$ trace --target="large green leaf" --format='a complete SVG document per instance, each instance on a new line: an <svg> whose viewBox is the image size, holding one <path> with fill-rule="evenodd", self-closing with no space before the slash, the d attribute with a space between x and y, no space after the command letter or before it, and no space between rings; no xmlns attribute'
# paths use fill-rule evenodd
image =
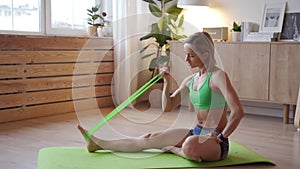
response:
<svg viewBox="0 0 300 169"><path fill-rule="evenodd" d="M166 11L168 14L177 16L181 13L183 9L182 8L178 8L176 4L174 5L173 5L166 10Z"/></svg>
<svg viewBox="0 0 300 169"><path fill-rule="evenodd" d="M162 47L166 44L169 42L167 41L172 39L171 38L169 35L159 34L154 34L154 36L156 40L159 44L160 47Z"/></svg>
<svg viewBox="0 0 300 169"><path fill-rule="evenodd" d="M150 4L153 4L158 5L152 0L144 0L142 1L146 2Z"/></svg>
<svg viewBox="0 0 300 169"><path fill-rule="evenodd" d="M158 33L159 33L163 32L164 26L164 21L162 17L158 22L157 24L158 28L157 34Z"/></svg>
<svg viewBox="0 0 300 169"><path fill-rule="evenodd" d="M163 13L162 15L162 12L156 4L149 4L149 6L148 6L150 11L154 16L158 17L162 17Z"/></svg>
<svg viewBox="0 0 300 169"><path fill-rule="evenodd" d="M162 17L157 23L158 29L159 34L160 33L165 34L168 28L168 26L169 20L167 16Z"/></svg>
<svg viewBox="0 0 300 169"><path fill-rule="evenodd" d="M181 40L179 39L187 38L187 36L185 35L176 35L175 40Z"/></svg>
<svg viewBox="0 0 300 169"><path fill-rule="evenodd" d="M92 14L94 12L90 9L87 9L88 12Z"/></svg>
<svg viewBox="0 0 300 169"><path fill-rule="evenodd" d="M169 20L177 21L176 20L178 19L178 15L168 15Z"/></svg>
<svg viewBox="0 0 300 169"><path fill-rule="evenodd" d="M92 20L95 20L99 18L97 15L93 15L92 18Z"/></svg>
<svg viewBox="0 0 300 169"><path fill-rule="evenodd" d="M100 9L97 7L92 7L92 9L90 9L94 12L96 12Z"/></svg>
<svg viewBox="0 0 300 169"><path fill-rule="evenodd" d="M174 26L170 25L168 25L171 32L171 33L176 34L176 28L175 30Z"/></svg>
<svg viewBox="0 0 300 169"><path fill-rule="evenodd" d="M153 37L153 33L150 33L140 38L140 41L142 41Z"/></svg>
<svg viewBox="0 0 300 169"><path fill-rule="evenodd" d="M179 22L178 27L182 27L184 22L184 15L181 15Z"/></svg>
<svg viewBox="0 0 300 169"><path fill-rule="evenodd" d="M163 32L162 30L161 32L158 26L158 23L153 23L151 27L152 28L151 30L151 34L152 32L153 36L156 40L156 41L159 45L161 47L168 43L168 40L171 40L170 33L170 32L166 27L164 23L163 26L164 24L163 28Z"/></svg>

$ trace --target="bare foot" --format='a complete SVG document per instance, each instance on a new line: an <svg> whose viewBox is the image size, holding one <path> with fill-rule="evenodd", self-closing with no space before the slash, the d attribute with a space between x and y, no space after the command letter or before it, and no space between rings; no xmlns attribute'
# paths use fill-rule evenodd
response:
<svg viewBox="0 0 300 169"><path fill-rule="evenodd" d="M97 150L101 150L104 149L94 142L94 140L96 140L97 139L93 136L92 135L89 139L88 137L87 144L88 142L87 149L89 152L95 152ZM82 126L78 124L77 127L83 136L87 134L88 132L87 130L82 127Z"/></svg>

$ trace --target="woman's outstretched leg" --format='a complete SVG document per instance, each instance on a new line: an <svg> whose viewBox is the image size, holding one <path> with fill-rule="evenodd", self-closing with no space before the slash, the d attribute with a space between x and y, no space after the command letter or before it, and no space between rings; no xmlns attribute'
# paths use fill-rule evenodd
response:
<svg viewBox="0 0 300 169"><path fill-rule="evenodd" d="M92 135L89 139L88 137L87 144L87 148L89 152L94 152L98 150L102 150L103 148L99 146L100 145L95 142L95 141L99 140L98 139ZM77 126L79 130L84 137L85 133L86 135L88 131L84 129L81 125L79 125Z"/></svg>
<svg viewBox="0 0 300 169"><path fill-rule="evenodd" d="M172 130L168 130L154 133L150 133L140 137L128 138L116 140L105 140L94 137L96 136L91 136L87 141L88 145L87 146L88 151L90 152L94 152L98 150L103 150L103 149L116 151L129 152L136 152L141 151L146 149L155 148L159 149L163 148L167 146L174 146L181 147L185 139L189 136L190 136L189 129L170 129ZM82 126L78 125L78 128L82 134L83 135L87 133L88 131L83 128Z"/></svg>

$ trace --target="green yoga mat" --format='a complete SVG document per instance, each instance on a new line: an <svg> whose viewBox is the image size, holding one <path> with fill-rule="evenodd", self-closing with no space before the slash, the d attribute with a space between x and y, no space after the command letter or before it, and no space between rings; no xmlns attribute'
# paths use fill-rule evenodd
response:
<svg viewBox="0 0 300 169"><path fill-rule="evenodd" d="M214 167L238 165L247 164L260 163L264 163L267 165L275 165L274 163L242 145L231 141L230 144L230 148L228 157L224 161L210 162L194 162L175 155L170 153L163 153L159 150L148 150L144 152L136 153L119 153L107 151L99 151L95 153L89 153L86 148L78 147L55 147L43 148L39 151L38 164L38 169L108 169L124 169L147 168L191 168Z"/></svg>
<svg viewBox="0 0 300 169"><path fill-rule="evenodd" d="M225 160L216 162L194 162L175 155L170 153L163 153L159 150L148 150L144 152L136 153L119 153L107 151L99 151L95 153L89 153L85 148L77 147L54 147L44 148L39 151L38 164L38 169L129 169L152 168L197 168L216 167L237 165L259 163L266 163L266 165L275 165L274 163L242 145L235 142L230 142L230 149L228 157Z"/></svg>

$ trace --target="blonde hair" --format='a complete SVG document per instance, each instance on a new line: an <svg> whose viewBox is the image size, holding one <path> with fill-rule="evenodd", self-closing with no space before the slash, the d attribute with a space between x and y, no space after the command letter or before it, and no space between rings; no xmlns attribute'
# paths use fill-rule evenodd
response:
<svg viewBox="0 0 300 169"><path fill-rule="evenodd" d="M189 45L194 52L199 56L207 52L209 57L208 58L207 60L203 60L203 58L200 58L204 64L207 70L210 70L215 66L216 62L214 55L215 55L215 49L213 41L210 35L206 32L198 32L189 36L184 42L184 44L189 44Z"/></svg>

